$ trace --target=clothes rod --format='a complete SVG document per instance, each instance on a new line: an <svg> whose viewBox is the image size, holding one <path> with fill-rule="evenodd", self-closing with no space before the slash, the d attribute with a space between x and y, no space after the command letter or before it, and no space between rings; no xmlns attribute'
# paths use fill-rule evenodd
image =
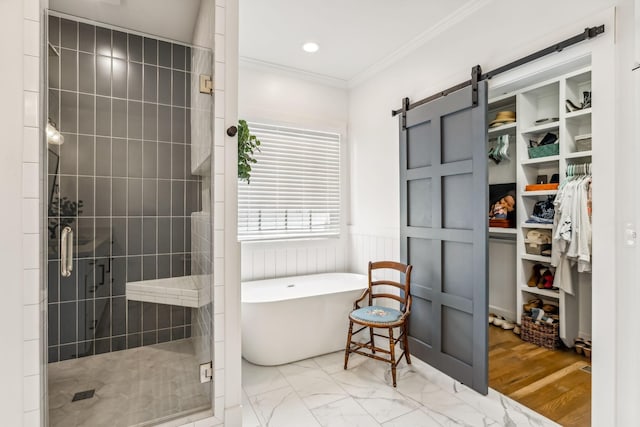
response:
<svg viewBox="0 0 640 427"><path fill-rule="evenodd" d="M433 95L410 104L405 102L402 109L392 110L392 117L434 100L447 95L482 80L490 79L495 76L513 69L556 52L560 52L566 48L581 42L595 37L605 32L605 25L600 25L589 28L585 28L583 32L553 45L535 52L491 71L478 75L476 74L480 67L478 66L473 67L472 72L473 78L444 90Z"/></svg>

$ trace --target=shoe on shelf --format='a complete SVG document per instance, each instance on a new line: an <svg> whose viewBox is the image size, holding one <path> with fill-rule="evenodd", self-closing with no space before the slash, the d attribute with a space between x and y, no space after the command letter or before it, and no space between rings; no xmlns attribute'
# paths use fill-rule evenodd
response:
<svg viewBox="0 0 640 427"><path fill-rule="evenodd" d="M548 270L543 274L544 284L543 282L544 289L552 289L553 287L554 277L553 273L549 270Z"/></svg>
<svg viewBox="0 0 640 427"><path fill-rule="evenodd" d="M530 313L532 308L540 308L543 304L542 300L541 300L537 298L527 301L529 302L525 304L523 304L523 311L528 313L529 311Z"/></svg>
<svg viewBox="0 0 640 427"><path fill-rule="evenodd" d="M553 287L553 279L554 277L552 272L548 269L544 269L541 273L541 276L536 286L540 289L552 289Z"/></svg>
<svg viewBox="0 0 640 427"><path fill-rule="evenodd" d="M507 330L512 330L516 327L515 323L507 320L505 320L502 324L502 329Z"/></svg>
<svg viewBox="0 0 640 427"><path fill-rule="evenodd" d="M532 268L532 273L530 278L526 284L530 287L536 287L541 277L541 273L540 272L543 267L541 264L535 264Z"/></svg>
<svg viewBox="0 0 640 427"><path fill-rule="evenodd" d="M559 312L559 308L557 305L553 304L546 303L541 307L545 313L554 314L558 314Z"/></svg>
<svg viewBox="0 0 640 427"><path fill-rule="evenodd" d="M571 112L580 110L584 107L575 105L571 100L567 99L565 103L567 111L567 112Z"/></svg>
<svg viewBox="0 0 640 427"><path fill-rule="evenodd" d="M548 268L544 267L543 266L540 270L540 272L538 280L536 284L536 287L540 289L544 289L545 278L544 276L548 270Z"/></svg>
<svg viewBox="0 0 640 427"><path fill-rule="evenodd" d="M591 91L584 91L583 94L583 101L581 104L582 109L590 108L592 103L591 98Z"/></svg>
<svg viewBox="0 0 640 427"><path fill-rule="evenodd" d="M500 316L496 316L494 319L493 323L495 326L502 327L503 323L506 321L504 317Z"/></svg>

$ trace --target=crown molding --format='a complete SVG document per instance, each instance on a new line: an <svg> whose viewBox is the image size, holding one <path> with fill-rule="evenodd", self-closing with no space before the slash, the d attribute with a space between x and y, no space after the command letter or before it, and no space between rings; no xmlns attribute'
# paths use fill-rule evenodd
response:
<svg viewBox="0 0 640 427"><path fill-rule="evenodd" d="M262 71L268 71L287 76L342 89L348 89L348 82L345 80L307 71L259 60L254 58L246 57L239 57L239 65L242 66Z"/></svg>
<svg viewBox="0 0 640 427"><path fill-rule="evenodd" d="M356 75L348 80L348 88L352 88L362 83L411 53L455 25L463 21L472 14L493 2L493 0L471 0L414 38L392 53Z"/></svg>

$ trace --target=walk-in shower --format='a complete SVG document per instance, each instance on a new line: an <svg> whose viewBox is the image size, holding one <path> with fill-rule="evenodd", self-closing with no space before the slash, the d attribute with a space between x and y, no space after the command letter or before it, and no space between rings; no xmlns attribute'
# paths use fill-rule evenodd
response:
<svg viewBox="0 0 640 427"><path fill-rule="evenodd" d="M210 410L212 383L201 377L211 359L211 279L210 174L213 98L205 86L201 91L200 82L212 80L212 50L193 46L194 40L179 42L50 10L47 20L47 129L51 135L46 139L47 167L47 283L48 417L50 426L147 425L197 411Z"/></svg>

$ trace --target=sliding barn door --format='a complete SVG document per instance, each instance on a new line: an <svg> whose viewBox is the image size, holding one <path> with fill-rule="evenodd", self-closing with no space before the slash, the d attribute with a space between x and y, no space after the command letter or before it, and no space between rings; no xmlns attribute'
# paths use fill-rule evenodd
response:
<svg viewBox="0 0 640 427"><path fill-rule="evenodd" d="M487 112L486 82L480 81L478 91L478 106L472 106L472 90L470 86L415 108L408 111L400 130L401 248L402 261L413 265L411 290L413 299L410 321L410 349L413 355L481 393L487 395L487 222L488 200L486 140Z"/></svg>

